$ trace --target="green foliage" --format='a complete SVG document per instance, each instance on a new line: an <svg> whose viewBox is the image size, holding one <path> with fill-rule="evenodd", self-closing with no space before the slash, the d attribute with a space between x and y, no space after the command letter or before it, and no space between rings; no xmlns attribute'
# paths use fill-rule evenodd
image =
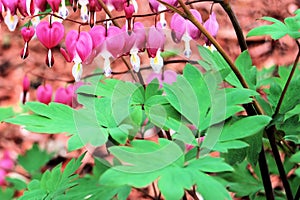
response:
<svg viewBox="0 0 300 200"><path fill-rule="evenodd" d="M56 199L61 198L68 189L75 187L78 183L74 180L79 176L74 172L78 169L85 154L84 154L77 159L72 159L66 166L63 171L61 170L62 164L58 165L50 171L48 170L43 174L40 180L34 179L29 183L27 189L24 193L20 200L34 199L38 200L39 199Z"/></svg>
<svg viewBox="0 0 300 200"><path fill-rule="evenodd" d="M1 122L6 119L14 116L15 113L14 112L12 108L12 107L1 108L0 106L0 122Z"/></svg>
<svg viewBox="0 0 300 200"><path fill-rule="evenodd" d="M175 143L171 141L160 138L158 143L144 140L135 140L131 142L131 147L112 147L109 149L115 157L119 159L123 163L127 163L124 165L120 165L114 166L106 171L104 173L100 178L100 184L111 186L116 186L129 185L135 187L144 187L148 185L153 181L158 179L158 187L166 199L180 199L183 195L185 189L190 189L194 184L198 185L197 190L204 196L212 195L211 193L200 187L205 187L205 185L210 185L211 189L218 190L220 193L214 195L223 199L226 198L230 199L229 195L221 184L203 173L202 171L207 172L215 172L232 171L232 168L220 158L215 158L205 157L192 161L187 165L184 164L184 157L181 148ZM216 167L216 163L218 163L218 168Z"/></svg>
<svg viewBox="0 0 300 200"><path fill-rule="evenodd" d="M33 176L32 178L39 178L41 172L40 171L43 166L52 158L52 154L47 153L47 152L40 149L39 148L37 144L34 144L31 149L27 151L25 155L19 155L17 161L25 170Z"/></svg>
<svg viewBox="0 0 300 200"><path fill-rule="evenodd" d="M288 35L294 39L298 39L300 36L299 30L300 24L300 13L298 9L295 13L296 15L292 17L288 17L284 19L284 23L274 18L270 17L262 17L261 19L274 23L270 25L264 25L253 29L248 33L247 37L254 36L266 35L270 35L272 38L276 40L281 38L286 35Z"/></svg>

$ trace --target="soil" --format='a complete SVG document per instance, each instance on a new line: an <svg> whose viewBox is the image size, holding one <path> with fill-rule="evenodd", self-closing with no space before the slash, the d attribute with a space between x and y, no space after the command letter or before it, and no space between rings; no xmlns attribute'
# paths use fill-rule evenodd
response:
<svg viewBox="0 0 300 200"><path fill-rule="evenodd" d="M9 32L5 24L0 24L0 107L13 106L17 111L21 102L22 86L22 81L25 73L31 81L31 88L29 92L29 100L36 100L35 94L37 86L46 82L52 84L55 91L59 86L63 86L73 81L71 71L72 67L72 63L67 63L59 51L59 47L54 49L55 64L51 69L46 66L45 61L47 51L36 38L29 42L29 57L24 60L20 59L20 52L24 45L23 39L21 38L20 29L25 22L21 20L15 32ZM290 16L300 5L300 0L266 0L262 1L242 0L232 0L230 2L243 31L245 37L250 29L266 23L258 18L264 16L270 16L282 20L286 17ZM78 155L81 152L66 153L66 136L60 135L52 136L30 133L19 127L2 123L0 126L0 152L5 149L9 150L14 158L23 153L32 146L33 142L37 142L43 147L58 152L59 156L70 158ZM262 36L260 37L251 37L246 39L253 62L258 69L275 65L279 66L292 64L298 49L294 41L287 36L277 41L273 41L269 36ZM241 52L232 26L229 19L220 5L215 4L213 9L216 13L220 28L217 37L217 41L221 44L232 59L235 59ZM203 20L207 20L211 4L206 2L202 2L192 5L201 12ZM150 12L146 0L140 0L140 12ZM123 66L119 64L121 60L116 60L113 66L113 71L122 71L127 69ZM129 199L143 199L141 191L133 191ZM94 64L85 67L85 76L95 68L95 62ZM272 179L274 187L281 185L278 176ZM146 24L149 26L153 23L154 17L144 18ZM66 23L66 32L75 26ZM196 42L203 45L203 38ZM23 173L21 169L17 168L16 173ZM124 79L130 79L129 75L121 77ZM167 20L169 20L171 15L167 13ZM181 71L177 67L169 67ZM150 72L144 72L144 77ZM79 18L74 13L74 18ZM102 20L104 15L99 16Z"/></svg>

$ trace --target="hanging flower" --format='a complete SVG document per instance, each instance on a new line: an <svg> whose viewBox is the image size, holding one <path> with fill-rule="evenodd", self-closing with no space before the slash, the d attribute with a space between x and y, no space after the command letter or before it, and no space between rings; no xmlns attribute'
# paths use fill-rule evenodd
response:
<svg viewBox="0 0 300 200"><path fill-rule="evenodd" d="M69 12L66 6L65 0L62 0L61 3L61 5L58 12L60 16L64 19L66 19L69 14Z"/></svg>
<svg viewBox="0 0 300 200"><path fill-rule="evenodd" d="M18 23L18 16L16 14L17 9L18 5L18 0L2 0L2 3L6 11L6 16L4 17L4 21L7 26L9 30L10 31L14 31Z"/></svg>
<svg viewBox="0 0 300 200"><path fill-rule="evenodd" d="M191 22L189 20L185 19L178 14L176 12L172 17L171 21L170 26L172 30L172 36L173 40L177 43L183 40L185 44L184 54L188 59L191 55L190 40L194 39L195 40L199 38L201 34L200 30ZM202 23L202 18L200 14L197 10L193 9L189 10L195 18L201 23Z"/></svg>
<svg viewBox="0 0 300 200"><path fill-rule="evenodd" d="M24 105L26 101L27 94L30 88L30 81L27 76L26 74L23 79L22 85L23 87L22 102Z"/></svg>
<svg viewBox="0 0 300 200"><path fill-rule="evenodd" d="M150 27L147 40L146 48L148 53L150 57L150 64L154 71L154 72L159 73L164 63L163 64L163 59L160 54L164 50L164 46L166 39L164 32L163 32L161 27L160 24L156 26L158 27L152 26Z"/></svg>
<svg viewBox="0 0 300 200"><path fill-rule="evenodd" d="M64 36L64 27L61 23L57 22L53 22L51 25L48 21L41 21L36 28L36 33L37 37L42 44L48 49L48 53L46 57L46 65L47 63L48 67L52 67L54 63L54 57L53 57L51 49L58 45Z"/></svg>
<svg viewBox="0 0 300 200"><path fill-rule="evenodd" d="M71 30L67 35L65 40L66 46L67 51L61 48L61 52L67 61L69 62L73 61L74 63L72 70L72 73L74 78L76 82L80 81L81 76L83 71L82 67L82 63L85 62L92 52L93 46L93 42L91 37L89 33L84 31L83 31L79 33L75 30Z"/></svg>
<svg viewBox="0 0 300 200"><path fill-rule="evenodd" d="M124 54L126 55L130 54L130 61L134 71L138 72L140 68L140 59L138 55L138 53L144 49L145 48L146 38L146 32L144 26L141 22L135 22L131 31L126 31L126 27L125 26L121 29L124 30L125 43L124 50Z"/></svg>
<svg viewBox="0 0 300 200"><path fill-rule="evenodd" d="M52 12L56 13L57 12L59 11L59 7L61 2L61 0L47 0L47 1L50 6L52 10Z"/></svg>
<svg viewBox="0 0 300 200"><path fill-rule="evenodd" d="M69 106L72 107L72 104L74 92L74 87L73 85L69 85L67 88L63 87L59 87L56 92L54 100L54 102L61 103Z"/></svg>
<svg viewBox="0 0 300 200"><path fill-rule="evenodd" d="M20 54L22 59L24 59L28 57L29 53L28 44L30 40L31 40L35 33L34 29L31 27L23 27L21 30L21 34L25 43L24 47L21 52Z"/></svg>
<svg viewBox="0 0 300 200"><path fill-rule="evenodd" d="M36 92L37 98L37 100L42 103L47 104L49 104L51 102L52 98L52 86L48 84L47 83L44 87L44 85L40 85L37 89L37 94Z"/></svg>
<svg viewBox="0 0 300 200"><path fill-rule="evenodd" d="M156 0L149 0L149 4L152 11L154 12L158 12L168 9L162 4L161 4ZM160 15L160 21L162 28L165 28L167 24L166 20L165 19L165 12L162 12ZM173 6L177 6L178 2L177 0L163 0L164 2L168 3L168 4Z"/></svg>
<svg viewBox="0 0 300 200"><path fill-rule="evenodd" d="M208 19L208 20L205 21L203 26L204 26L205 29L215 38L216 38L218 30L219 30L219 25L216 19L216 16L214 12L212 12ZM205 41L207 46L211 46L211 42L205 37Z"/></svg>

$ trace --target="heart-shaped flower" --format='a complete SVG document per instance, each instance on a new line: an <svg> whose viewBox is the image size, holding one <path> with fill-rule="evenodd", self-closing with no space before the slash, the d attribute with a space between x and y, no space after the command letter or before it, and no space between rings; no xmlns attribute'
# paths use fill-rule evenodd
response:
<svg viewBox="0 0 300 200"><path fill-rule="evenodd" d="M74 93L74 89L73 85L68 86L67 88L61 87L58 88L55 95L54 102L61 103L66 105L70 105L68 106L72 107L72 102Z"/></svg>
<svg viewBox="0 0 300 200"><path fill-rule="evenodd" d="M52 67L54 63L54 60L51 49L58 45L64 36L64 27L61 23L57 22L53 22L51 25L48 21L41 21L36 28L36 33L37 37L42 44L47 48L48 48L48 53L46 59L46 64L50 67Z"/></svg>
<svg viewBox="0 0 300 200"><path fill-rule="evenodd" d="M195 40L199 38L201 34L200 30L191 22L189 20L185 19L181 16L179 14L175 13L172 17L171 21L170 26L172 30L172 36L173 40L177 43L183 40L185 44L184 56L189 57L191 56L190 40L193 39ZM194 9L190 9L190 11L194 17L198 20L198 22L202 23L202 18L199 12L198 11Z"/></svg>
<svg viewBox="0 0 300 200"><path fill-rule="evenodd" d="M47 1L51 8L53 12L58 12L59 11L59 7L61 2L61 0L47 0Z"/></svg>
<svg viewBox="0 0 300 200"><path fill-rule="evenodd" d="M205 21L203 25L210 34L214 37L218 36L217 35L217 33L219 29L219 25L216 19L216 16L214 12L212 12L208 19L208 20ZM209 40L205 37L205 39L206 45L210 46L211 44Z"/></svg>
<svg viewBox="0 0 300 200"><path fill-rule="evenodd" d="M59 44L59 43L62 39L64 36L64 27L61 23L57 22L53 22L51 25L48 21L41 21L36 28L36 33L37 37L42 44L47 48L50 49L54 47Z"/></svg>
<svg viewBox="0 0 300 200"><path fill-rule="evenodd" d="M15 15L17 10L18 4L18 0L2 0L2 5L3 3L4 8L10 10L11 15Z"/></svg>
<svg viewBox="0 0 300 200"><path fill-rule="evenodd" d="M52 86L48 84L47 83L44 87L44 85L40 85L37 89L37 93L36 93L38 101L45 104L49 104L51 102L52 98Z"/></svg>

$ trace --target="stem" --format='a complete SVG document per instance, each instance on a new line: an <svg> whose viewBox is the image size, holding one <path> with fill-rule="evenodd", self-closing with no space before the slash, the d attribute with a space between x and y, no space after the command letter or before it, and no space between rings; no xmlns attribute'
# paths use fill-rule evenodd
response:
<svg viewBox="0 0 300 200"><path fill-rule="evenodd" d="M158 196L156 188L154 182L152 182L153 192L154 190L154 195L155 199L158 199Z"/></svg>
<svg viewBox="0 0 300 200"><path fill-rule="evenodd" d="M266 197L266 199L271 200L275 200L273 190L270 178L269 173L268 165L266 159L264 150L263 147L259 155L259 166L263 183L265 191Z"/></svg>
<svg viewBox="0 0 300 200"><path fill-rule="evenodd" d="M283 164L281 160L278 148L276 144L275 135L276 129L275 125L273 125L267 129L266 130L267 135L269 140L270 146L271 146L273 155L278 169L281 180L283 184L283 186L285 190L286 196L288 200L292 200L293 198L292 192L287 178Z"/></svg>
<svg viewBox="0 0 300 200"><path fill-rule="evenodd" d="M281 105L282 105L283 100L288 88L294 74L295 70L296 70L300 55L300 42L299 44L298 40L295 40L297 44L298 48L298 52L294 62L293 66L286 83L282 92L279 100L274 113L273 116L273 118L279 113Z"/></svg>
<svg viewBox="0 0 300 200"><path fill-rule="evenodd" d="M294 200L299 200L300 198L300 186L299 186L295 196Z"/></svg>
<svg viewBox="0 0 300 200"><path fill-rule="evenodd" d="M222 1L220 2L219 2L222 7L225 11L229 17L234 28L239 44L240 48L242 52L248 49L243 33L240 25L234 13L231 8L230 4L227 2Z"/></svg>

